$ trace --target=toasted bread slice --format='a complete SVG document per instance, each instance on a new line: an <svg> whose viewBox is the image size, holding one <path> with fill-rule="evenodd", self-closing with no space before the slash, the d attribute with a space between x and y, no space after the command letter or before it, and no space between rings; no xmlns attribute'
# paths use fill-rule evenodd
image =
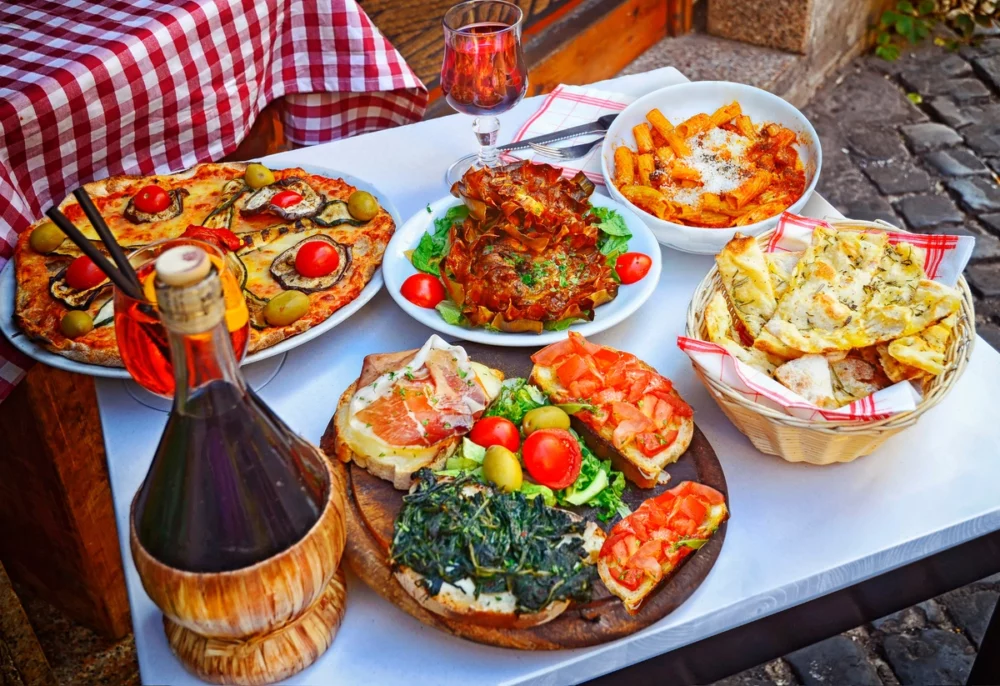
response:
<svg viewBox="0 0 1000 686"><path fill-rule="evenodd" d="M415 356L418 351L411 350L395 353L383 353L366 356L359 379L348 387L341 396L335 416L335 428L334 449L337 458L344 462L352 461L379 478L392 482L396 489L408 490L412 483L412 475L421 468L428 467L435 469L442 467L449 456L453 454L461 443L462 435L451 436L430 446L391 446L371 437L359 435L350 425L350 409L351 401L358 389L370 384L386 373L404 368ZM476 374L490 401L496 396L503 378L503 373L472 361Z"/></svg>
<svg viewBox="0 0 1000 686"><path fill-rule="evenodd" d="M600 559L597 564L598 572L602 581L611 593L621 599L627 612L633 615L637 613L647 597L661 581L648 577L634 590L628 589L612 577L607 560Z"/></svg>
<svg viewBox="0 0 1000 686"><path fill-rule="evenodd" d="M403 588L427 610L443 617L489 627L507 629L523 629L541 625L556 618L569 607L570 600L554 601L539 611L532 613L517 613L516 597L511 592L474 594L474 582L470 579L464 579L455 584L444 582L436 595L432 597L424 585L424 577L411 568L401 567L395 573L395 577ZM585 550L589 551L591 563L595 563L605 538L605 532L594 522L588 522L583 534ZM568 513L575 520L583 519L575 513Z"/></svg>
<svg viewBox="0 0 1000 686"><path fill-rule="evenodd" d="M646 456L633 444L620 449L615 446L613 440L613 428L608 424L596 429L580 418L573 416L572 421L573 428L583 435L588 445L600 459L610 459L614 468L624 473L627 479L642 488L651 488L655 486L661 473L666 466L677 461L687 449L693 437L694 425L693 419L689 417L673 417L678 434L672 444L666 449L652 456ZM531 374L530 381L539 387L549 398L558 398L565 392L551 368L535 365ZM658 373L646 363L639 361L642 368L653 373ZM672 394L680 399L679 394L673 389Z"/></svg>

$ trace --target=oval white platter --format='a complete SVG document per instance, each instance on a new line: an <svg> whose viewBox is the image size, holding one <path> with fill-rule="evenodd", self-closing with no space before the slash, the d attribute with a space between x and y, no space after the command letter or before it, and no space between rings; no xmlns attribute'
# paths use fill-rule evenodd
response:
<svg viewBox="0 0 1000 686"><path fill-rule="evenodd" d="M383 262L383 273L388 293L404 311L419 322L441 333L460 339L504 347L538 347L562 340L566 337L567 331L545 331L541 334L492 331L482 328L468 328L446 323L436 310L419 307L405 299L400 292L403 281L417 271L406 256L406 252L415 248L425 232L433 229L433 221L446 213L449 208L461 204L461 199L449 195L420 210L396 231L387 248ZM572 325L569 330L588 336L605 330L617 324L635 312L653 293L660 276L662 266L661 249L653 234L643 221L625 205L601 194L593 193L590 199L592 205L615 209L621 214L632 234L628 248L629 252L640 252L650 256L652 263L649 273L639 282L629 285L621 285L615 299L596 308L594 320Z"/></svg>
<svg viewBox="0 0 1000 686"><path fill-rule="evenodd" d="M124 368L103 366L83 363L71 360L51 352L36 344L15 325L13 318L16 286L13 259L0 271L0 331L19 351L40 362L64 370L97 377L131 379L130 374ZM287 339L269 348L246 356L240 365L249 365L287 352L321 335L342 323L367 303L381 289L383 282L382 273L379 269L355 299L335 312L326 320L302 333ZM272 165L273 170L291 167L300 168L309 173L330 178L339 178L360 190L365 190L375 196L381 206L389 212L398 230L401 224L400 215L389 198L374 185L355 176L315 165L291 164L287 165Z"/></svg>

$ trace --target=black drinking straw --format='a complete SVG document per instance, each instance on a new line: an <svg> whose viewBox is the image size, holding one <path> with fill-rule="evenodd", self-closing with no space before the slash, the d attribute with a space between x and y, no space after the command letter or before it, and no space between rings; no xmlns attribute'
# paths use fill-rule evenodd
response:
<svg viewBox="0 0 1000 686"><path fill-rule="evenodd" d="M134 300L143 300L142 291L117 269L111 263L75 225L72 224L58 208L54 206L45 213L73 242L114 284Z"/></svg>
<svg viewBox="0 0 1000 686"><path fill-rule="evenodd" d="M101 215L95 206L86 190L82 186L73 192L85 214L98 234L117 266L119 271L133 284L137 292L141 292L141 286L138 278L131 264Z"/></svg>

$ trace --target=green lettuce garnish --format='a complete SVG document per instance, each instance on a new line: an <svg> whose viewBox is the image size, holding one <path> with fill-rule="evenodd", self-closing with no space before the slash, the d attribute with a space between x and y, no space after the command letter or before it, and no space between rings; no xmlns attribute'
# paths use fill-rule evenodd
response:
<svg viewBox="0 0 1000 686"><path fill-rule="evenodd" d="M436 276L440 276L439 262L448 252L448 238L450 230L453 224L463 222L468 215L468 208L464 205L459 205L448 209L444 216L434 220L434 230L425 233L421 238L416 249L412 253L410 257L411 262L416 269Z"/></svg>

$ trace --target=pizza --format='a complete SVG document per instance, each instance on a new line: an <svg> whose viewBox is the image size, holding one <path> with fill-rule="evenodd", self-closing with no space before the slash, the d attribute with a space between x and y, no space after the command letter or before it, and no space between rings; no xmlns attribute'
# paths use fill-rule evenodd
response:
<svg viewBox="0 0 1000 686"><path fill-rule="evenodd" d="M374 197L339 179L326 178L295 168L272 171L257 163L209 163L176 174L149 176L117 176L87 184L85 188L126 254L157 241L184 236L204 240L220 248L242 286L251 319L248 353L263 350L321 323L356 298L380 266L386 246L396 227L392 218ZM48 220L41 220L22 233L14 252L16 285L15 321L30 338L48 350L79 362L123 367L114 332L113 285L79 249ZM107 253L79 204L70 196L59 208L101 251ZM267 304L293 290L308 297L308 305L278 318Z"/></svg>

